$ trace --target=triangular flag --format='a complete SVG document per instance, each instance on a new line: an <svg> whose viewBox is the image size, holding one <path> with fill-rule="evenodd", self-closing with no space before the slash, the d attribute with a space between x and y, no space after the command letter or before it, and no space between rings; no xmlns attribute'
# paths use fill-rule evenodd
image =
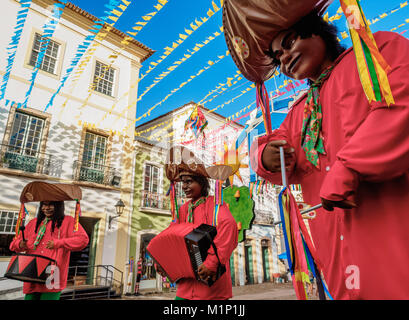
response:
<svg viewBox="0 0 409 320"><path fill-rule="evenodd" d="M22 273L26 268L33 260L33 257L31 256L26 256L20 255L18 258L18 265L19 273Z"/></svg>
<svg viewBox="0 0 409 320"><path fill-rule="evenodd" d="M46 268L49 265L50 261L46 259L38 259L36 260L37 264L37 274L39 278L40 276Z"/></svg>

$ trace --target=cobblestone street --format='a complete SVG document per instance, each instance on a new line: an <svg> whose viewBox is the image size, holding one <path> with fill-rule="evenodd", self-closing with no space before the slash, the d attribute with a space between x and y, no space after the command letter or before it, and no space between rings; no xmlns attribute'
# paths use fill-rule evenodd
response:
<svg viewBox="0 0 409 320"><path fill-rule="evenodd" d="M296 300L295 292L291 283L278 284L274 283L263 283L259 284L240 286L233 287L233 296L232 300ZM143 293L137 296L123 296L122 299L125 300L174 300L176 291L171 292L153 293Z"/></svg>

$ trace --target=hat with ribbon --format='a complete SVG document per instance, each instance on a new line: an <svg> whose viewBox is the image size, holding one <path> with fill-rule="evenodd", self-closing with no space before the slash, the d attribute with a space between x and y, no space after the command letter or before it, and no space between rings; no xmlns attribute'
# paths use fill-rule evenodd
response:
<svg viewBox="0 0 409 320"><path fill-rule="evenodd" d="M234 62L245 78L257 84L257 94L262 95L262 84L272 77L276 69L272 59L268 54L272 40L282 31L288 29L314 10L321 16L333 0L225 0L223 4L223 28L227 45ZM362 85L369 102L380 101L384 98L387 105L395 103L393 97L387 76L390 67L381 55L358 0L339 0L341 7L348 22L349 30L357 62L358 70ZM267 104L266 100L263 104Z"/></svg>
<svg viewBox="0 0 409 320"><path fill-rule="evenodd" d="M271 77L276 69L272 62L272 58L267 54L272 39L281 31L289 28L314 9L318 12L322 14L331 1L307 0L225 0L223 6L223 25L226 42L234 62L245 77L252 82L259 83L266 81Z"/></svg>
<svg viewBox="0 0 409 320"><path fill-rule="evenodd" d="M180 177L184 175L198 176L225 181L231 174L232 168L227 165L217 165L207 166L199 159L195 155L191 150L183 146L175 146L170 148L166 159L165 168L167 178L171 181L180 181Z"/></svg>

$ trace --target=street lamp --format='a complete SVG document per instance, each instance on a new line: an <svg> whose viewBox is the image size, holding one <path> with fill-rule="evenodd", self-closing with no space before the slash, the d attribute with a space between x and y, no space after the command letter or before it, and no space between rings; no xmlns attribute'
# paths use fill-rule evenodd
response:
<svg viewBox="0 0 409 320"><path fill-rule="evenodd" d="M121 199L116 203L115 207L117 215L115 216L110 216L109 219L109 229L111 229L111 224L112 220L121 216L124 210L125 206L125 205Z"/></svg>

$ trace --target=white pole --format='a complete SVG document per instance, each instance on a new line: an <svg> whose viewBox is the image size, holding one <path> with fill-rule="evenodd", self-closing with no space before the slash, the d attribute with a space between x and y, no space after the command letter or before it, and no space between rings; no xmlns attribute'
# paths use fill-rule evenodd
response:
<svg viewBox="0 0 409 320"><path fill-rule="evenodd" d="M287 180L286 173L285 162L284 149L281 145L280 150L280 161L281 165L282 181L282 185L285 187L287 187Z"/></svg>

